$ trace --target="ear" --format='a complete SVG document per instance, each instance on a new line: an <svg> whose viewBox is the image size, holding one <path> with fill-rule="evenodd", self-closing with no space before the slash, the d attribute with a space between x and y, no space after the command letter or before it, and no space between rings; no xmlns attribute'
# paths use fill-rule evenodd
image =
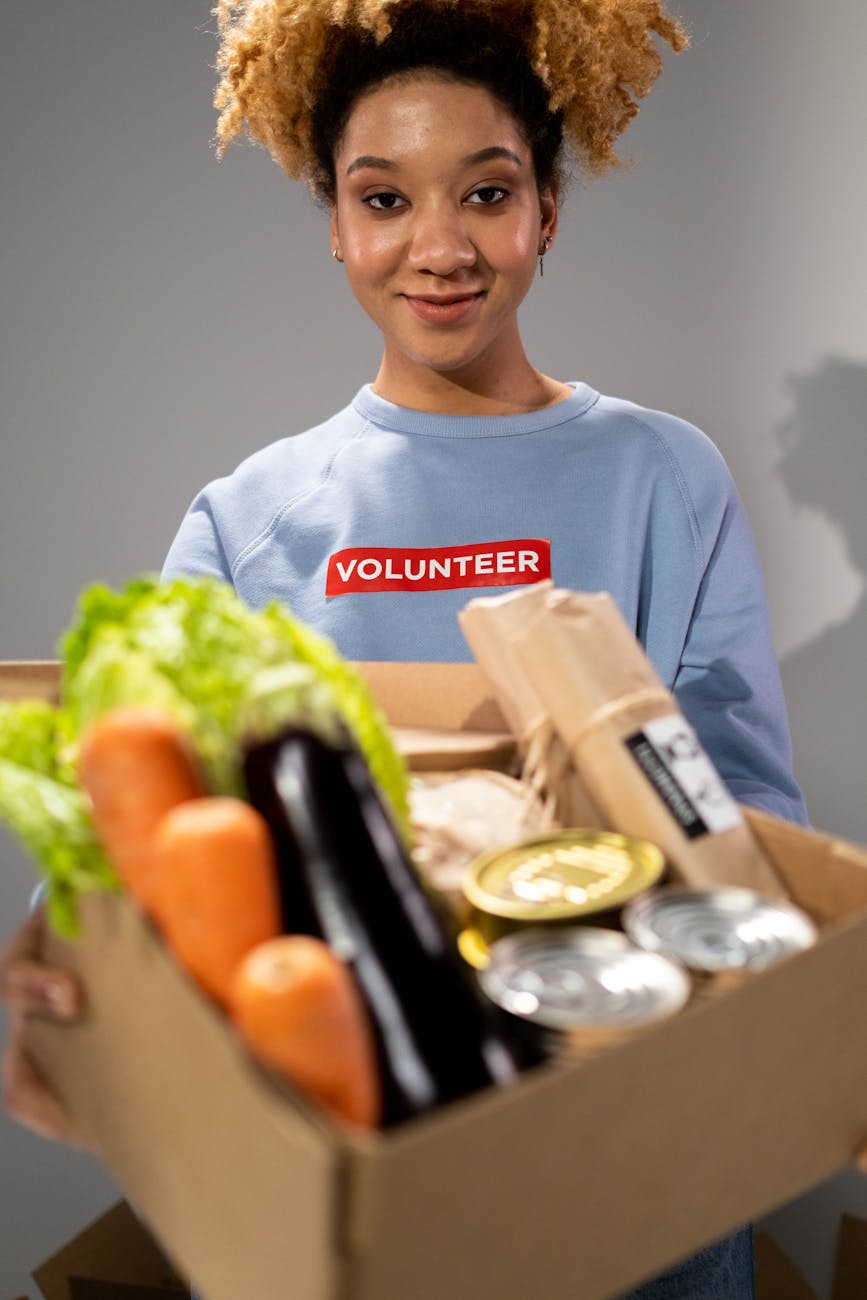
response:
<svg viewBox="0 0 867 1300"><path fill-rule="evenodd" d="M333 256L333 250L339 249L340 244L337 205L333 201L330 206L330 246Z"/></svg>
<svg viewBox="0 0 867 1300"><path fill-rule="evenodd" d="M541 234L543 238L547 236L553 238L556 232L558 220L558 196L556 186L550 185L539 191L541 219Z"/></svg>

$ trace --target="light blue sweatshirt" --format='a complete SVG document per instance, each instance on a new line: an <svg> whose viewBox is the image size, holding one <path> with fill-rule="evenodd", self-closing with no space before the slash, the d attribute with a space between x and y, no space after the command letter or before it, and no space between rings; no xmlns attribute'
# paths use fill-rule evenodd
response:
<svg viewBox="0 0 867 1300"><path fill-rule="evenodd" d="M803 801L792 775L788 726L758 561L746 514L722 457L706 435L680 419L607 397L578 382L569 398L541 411L512 416L444 416L396 406L363 387L349 406L318 427L269 445L197 494L168 553L163 575L210 574L227 579L253 607L277 597L308 623L331 636L344 656L360 660L462 661L472 658L456 616L471 597L509 590L550 575L558 587L611 593L737 799L798 822L807 820Z"/></svg>

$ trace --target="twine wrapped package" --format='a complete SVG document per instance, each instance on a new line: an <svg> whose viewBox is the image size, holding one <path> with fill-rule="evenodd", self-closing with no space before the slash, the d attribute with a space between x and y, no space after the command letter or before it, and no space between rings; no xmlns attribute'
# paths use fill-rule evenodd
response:
<svg viewBox="0 0 867 1300"><path fill-rule="evenodd" d="M518 743L523 760L523 777L542 802L544 823L604 829L607 823L593 802L548 712L534 680L532 668L526 668L518 649L518 642L528 623L544 615L552 589L551 581L543 581L525 589L519 594L471 600L459 615L460 624L467 640L494 691L499 707Z"/></svg>
<svg viewBox="0 0 867 1300"><path fill-rule="evenodd" d="M551 731L533 718L534 736L524 748L529 780L547 789L561 823L575 825L569 790L563 795L564 776L573 768L603 826L656 843L665 854L674 876L695 889L737 884L776 898L788 896L777 873L761 849L673 696L658 676L610 595L562 591L543 581L525 592L470 601L460 615L462 629L478 662L488 676L505 716L513 724L517 702L534 693ZM546 749L546 735L557 737L557 745ZM517 691L509 674L513 672L520 684ZM562 753L569 759L564 772Z"/></svg>

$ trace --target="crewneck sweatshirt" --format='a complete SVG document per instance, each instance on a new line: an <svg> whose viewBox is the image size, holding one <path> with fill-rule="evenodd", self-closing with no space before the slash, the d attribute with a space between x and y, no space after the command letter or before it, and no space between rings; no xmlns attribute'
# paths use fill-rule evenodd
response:
<svg viewBox="0 0 867 1300"><path fill-rule="evenodd" d="M304 621L332 637L343 655L356 660L466 661L472 657L458 624L457 612L473 597L513 590L550 576L558 587L611 594L738 800L803 823L807 814L792 774L788 726L757 554L744 508L723 458L703 432L676 417L604 395L577 381L566 399L531 413L495 416L444 415L397 406L364 386L348 406L316 428L277 441L247 458L233 473L209 484L194 498L167 556L163 575L210 574L230 582L253 608L277 597Z"/></svg>

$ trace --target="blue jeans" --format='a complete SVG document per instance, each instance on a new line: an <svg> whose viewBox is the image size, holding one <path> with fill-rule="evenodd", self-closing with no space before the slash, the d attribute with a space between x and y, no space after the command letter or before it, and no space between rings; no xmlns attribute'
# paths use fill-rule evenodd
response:
<svg viewBox="0 0 867 1300"><path fill-rule="evenodd" d="M752 1231L749 1226L732 1236L702 1250L698 1254L624 1296L619 1300L754 1300L754 1285Z"/></svg>

